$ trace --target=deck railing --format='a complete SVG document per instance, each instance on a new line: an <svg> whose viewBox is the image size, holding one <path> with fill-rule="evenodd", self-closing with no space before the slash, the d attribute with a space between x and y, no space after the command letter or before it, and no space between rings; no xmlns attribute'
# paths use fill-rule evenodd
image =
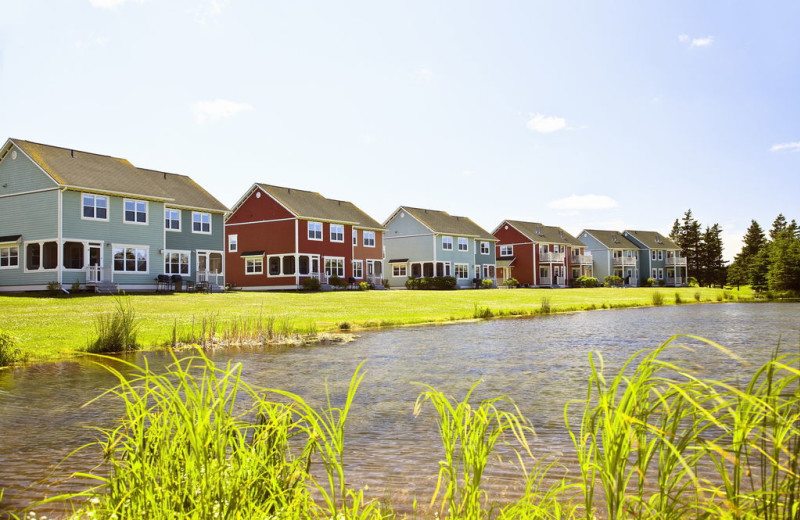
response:
<svg viewBox="0 0 800 520"><path fill-rule="evenodd" d="M563 263L565 258L565 254L560 252L540 252L539 259L540 262L559 263Z"/></svg>

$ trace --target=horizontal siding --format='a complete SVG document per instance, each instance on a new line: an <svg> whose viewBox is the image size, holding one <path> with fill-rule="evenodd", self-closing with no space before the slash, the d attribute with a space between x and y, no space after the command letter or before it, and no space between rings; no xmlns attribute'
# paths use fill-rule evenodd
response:
<svg viewBox="0 0 800 520"><path fill-rule="evenodd" d="M0 163L0 196L10 194L52 188L56 187L56 183L33 162L19 150L16 146L12 146L11 149ZM16 151L16 159L12 159L13 151Z"/></svg>
<svg viewBox="0 0 800 520"><path fill-rule="evenodd" d="M166 249L177 250L186 250L193 251L200 250L223 251L224 247L224 234L225 232L223 214L219 214L211 213L211 234L196 233L192 232L192 210L181 210L181 230L179 232L169 230L165 232L166 242ZM161 216L163 223L163 209Z"/></svg>
<svg viewBox="0 0 800 520"><path fill-rule="evenodd" d="M57 238L57 222L58 191L50 191L0 198L0 236L22 234L22 241Z"/></svg>

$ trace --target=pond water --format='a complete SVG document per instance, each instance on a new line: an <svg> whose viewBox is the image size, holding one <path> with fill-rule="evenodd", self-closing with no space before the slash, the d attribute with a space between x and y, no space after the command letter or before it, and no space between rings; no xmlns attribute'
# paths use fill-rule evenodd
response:
<svg viewBox="0 0 800 520"><path fill-rule="evenodd" d="M563 407L568 400L585 396L590 351L601 352L608 370L615 370L637 350L656 347L675 334L695 334L724 345L750 363L766 361L779 342L795 350L800 344L800 303L691 305L588 312L531 318L397 329L365 333L352 343L252 350L217 351L210 355L216 361L242 363L244 380L255 385L292 391L314 403L324 404L326 385L333 396L343 396L358 364L365 360L366 372L347 431L347 472L352 485L369 488L368 496L407 505L417 496L424 503L435 485L440 449L432 407L415 419L412 408L421 388L413 383L425 383L460 398L475 381L483 380L475 397L511 396L537 430L536 449L539 453L569 452L571 444L563 424ZM110 426L120 414L121 406L108 400L81 406L115 384L115 379L103 366L81 359L0 371L0 489L6 489L0 511L16 511L42 498L85 487L87 481L63 480L72 471L88 471L100 460L96 450L88 450L58 465L73 449L97 439L93 426ZM696 352L684 354L711 375L748 379L751 369L687 338L683 341L697 346ZM157 369L170 361L165 353L146 353L149 364ZM501 495L508 483L500 474L493 483L494 491ZM57 511L43 506L36 511L53 515ZM130 358L141 364L144 354Z"/></svg>

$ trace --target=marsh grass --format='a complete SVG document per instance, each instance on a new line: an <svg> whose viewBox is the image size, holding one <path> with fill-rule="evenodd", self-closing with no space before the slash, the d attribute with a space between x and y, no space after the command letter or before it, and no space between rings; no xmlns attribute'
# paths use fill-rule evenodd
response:
<svg viewBox="0 0 800 520"><path fill-rule="evenodd" d="M664 298L663 294L659 293L661 292L657 290L652 292L651 297L651 301L654 306L660 306L664 304Z"/></svg>
<svg viewBox="0 0 800 520"><path fill-rule="evenodd" d="M195 345L205 348L224 346L264 345L272 343L282 343L292 339L301 340L313 337L317 334L316 324L310 323L306 325L296 325L294 319L288 316L280 317L260 314L253 316L240 316L225 320L221 319L218 312L209 312L200 317L192 316L190 323L184 327L180 325L177 318L174 319L171 331L170 339L167 343L173 347L179 347L189 345Z"/></svg>
<svg viewBox="0 0 800 520"><path fill-rule="evenodd" d="M97 315L95 322L96 339L88 345L87 351L91 353L108 353L138 350L139 346L137 342L137 330L139 326L135 311L129 296L117 296L115 300L115 308L113 312Z"/></svg>
<svg viewBox="0 0 800 520"><path fill-rule="evenodd" d="M681 293L676 291L674 296L674 300L676 305L679 305L683 303L683 299L682 298Z"/></svg>
<svg viewBox="0 0 800 520"><path fill-rule="evenodd" d="M551 305L550 298L545 296L541 298L540 309L540 313L543 314L550 314L551 312Z"/></svg>
<svg viewBox="0 0 800 520"><path fill-rule="evenodd" d="M0 367L8 366L17 363L25 362L27 360L27 356L20 349L16 347L16 341L12 335L0 329Z"/></svg>

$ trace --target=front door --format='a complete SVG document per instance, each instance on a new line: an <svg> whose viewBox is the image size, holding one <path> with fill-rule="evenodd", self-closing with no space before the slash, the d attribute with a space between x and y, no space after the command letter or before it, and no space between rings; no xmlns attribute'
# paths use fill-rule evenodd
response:
<svg viewBox="0 0 800 520"><path fill-rule="evenodd" d="M88 265L89 267L87 277L87 282L92 283L102 282L102 252L103 251L102 244L98 243L90 243L88 247Z"/></svg>

